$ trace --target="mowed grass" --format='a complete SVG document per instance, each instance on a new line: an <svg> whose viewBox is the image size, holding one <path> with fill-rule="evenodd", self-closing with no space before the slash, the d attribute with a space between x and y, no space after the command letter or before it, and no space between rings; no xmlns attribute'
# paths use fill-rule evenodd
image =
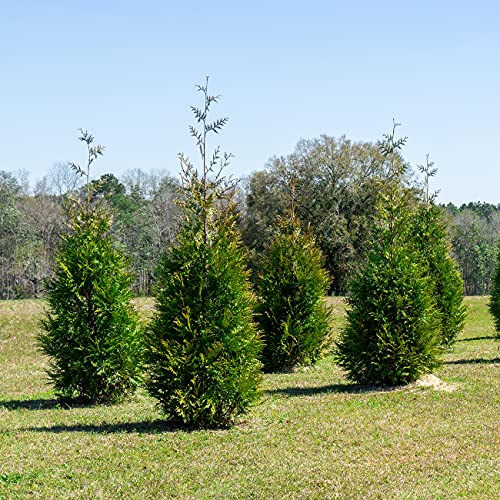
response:
<svg viewBox="0 0 500 500"><path fill-rule="evenodd" d="M231 430L190 432L168 426L162 420L153 400L140 390L131 401L115 406L71 408L58 405L45 376L46 360L37 350L35 339L44 303L40 301L0 302L0 498L275 498L498 498L500 490L500 354L485 297L467 298L468 322L453 351L446 354L444 367L434 375L456 388L452 392L414 386L393 390L377 390L350 384L328 356L313 369L264 377L262 402ZM341 299L330 299L336 311L335 329L342 328L344 308ZM136 305L148 317L153 309L151 300L139 300Z"/></svg>

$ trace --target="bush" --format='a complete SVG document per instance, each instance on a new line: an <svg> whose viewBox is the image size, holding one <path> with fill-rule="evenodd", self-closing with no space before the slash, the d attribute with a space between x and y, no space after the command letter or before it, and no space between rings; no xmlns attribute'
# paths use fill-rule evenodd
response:
<svg viewBox="0 0 500 500"><path fill-rule="evenodd" d="M68 233L62 235L62 241L56 257L54 277L45 284L49 309L42 323L44 331L39 338L40 349L51 359L48 374L58 395L64 399L76 400L81 403L109 403L121 400L135 388L139 380L138 355L140 332L138 317L131 304L133 278L128 270L126 259L116 247L110 235L112 218L102 207L90 205L90 192L87 202L75 201L68 203L66 210L68 221ZM93 137L82 131L82 138L89 147L89 167L99 152L100 146L91 147Z"/></svg>
<svg viewBox="0 0 500 500"><path fill-rule="evenodd" d="M219 130L225 123L225 119L208 124L206 120L210 105L217 98L209 96L206 87L199 87L205 97L205 107L203 111L192 109L204 128L200 134L192 128L192 134L197 138L201 153L203 167L201 174L181 155L182 172L185 195L180 205L184 218L176 243L165 256L157 274L157 313L146 335L146 349L145 358L147 375L146 388L155 397L169 420L196 428L213 428L230 426L258 397L261 365L258 358L262 346L253 319L254 297L249 286L245 255L236 228L236 212L233 198L234 186L220 175L229 160L228 154L224 156L216 174L210 177L219 159L218 148L211 162L206 161L206 133Z"/></svg>
<svg viewBox="0 0 500 500"><path fill-rule="evenodd" d="M466 312L463 304L464 286L463 281L457 267L450 254L450 247L445 226L440 209L434 205L422 204L418 209L413 219L412 228L412 237L417 249L421 256L423 275L429 278L430 290L440 317L440 342L443 347L450 347L455 341L458 334L464 327Z"/></svg>
<svg viewBox="0 0 500 500"><path fill-rule="evenodd" d="M330 317L331 313L324 301L329 285L329 278L322 266L322 256L311 233L302 231L297 217L292 211L288 217L280 218L277 230L271 243L265 251L261 263L261 272L258 279L259 303L257 309L257 318L263 335L264 347L262 357L265 371L280 371L289 370L298 365L311 364L315 363L331 340Z"/></svg>
<svg viewBox="0 0 500 500"><path fill-rule="evenodd" d="M422 374L430 372L439 366L439 318L435 311L426 280L422 278L418 266L418 258L414 255L409 255L406 248L392 248L386 239L369 253L367 263L350 285L349 307L346 325L337 344L336 353L339 365L347 371L348 378L358 383L380 385L395 385L404 384L417 380Z"/></svg>
<svg viewBox="0 0 500 500"><path fill-rule="evenodd" d="M490 311L493 316L494 321L497 334L497 340L500 340L500 252L498 252L497 257L497 265L496 272L494 278L494 284L491 295L489 306Z"/></svg>
<svg viewBox="0 0 500 500"><path fill-rule="evenodd" d="M393 160L406 139L394 141L394 131L381 146L388 163L387 189L380 202L378 218L373 227L371 248L364 266L351 282L347 323L336 346L336 358L341 367L347 371L348 378L359 383L381 385L396 385L409 383L439 366L439 335L440 327L439 316L435 309L429 279L422 276L420 255L417 251L410 231L412 211L410 207L414 201L411 191L405 189L398 180L406 166L397 167L398 163Z"/></svg>

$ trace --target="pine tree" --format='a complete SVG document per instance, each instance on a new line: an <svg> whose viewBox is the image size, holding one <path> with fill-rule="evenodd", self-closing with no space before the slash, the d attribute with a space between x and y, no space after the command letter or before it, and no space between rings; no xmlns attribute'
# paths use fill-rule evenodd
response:
<svg viewBox="0 0 500 500"><path fill-rule="evenodd" d="M497 334L497 340L500 340L500 252L498 252L497 257L497 265L496 272L494 278L494 285L492 291L489 305L489 309L493 317Z"/></svg>
<svg viewBox="0 0 500 500"><path fill-rule="evenodd" d="M82 129L80 140L86 143L88 150L88 161L86 171L73 163L73 168L87 178L87 200L69 200L66 207L68 232L61 235L61 244L56 256L54 276L46 284L48 310L42 324L45 331L39 336L40 349L51 359L48 373L56 392L61 398L85 404L117 402L132 392L139 380L138 347L141 333L139 321L130 301L132 297L131 286L133 280L122 252L117 248L110 234L112 219L109 213L99 204L92 204L89 174L91 163L105 151L101 145L92 146L94 137Z"/></svg>
<svg viewBox="0 0 500 500"><path fill-rule="evenodd" d="M202 163L201 172L181 153L182 180L185 196L179 203L184 219L175 245L168 250L157 273L157 313L146 335L146 351L147 391L155 397L169 420L194 428L213 428L230 426L258 397L261 365L258 359L261 343L253 318L254 297L249 286L245 254L235 225L237 214L234 201L234 183L222 175L231 155L221 155L218 147L209 161L207 153L207 135L212 132L218 133L227 121L226 117L209 123L208 116L212 104L218 102L218 96L208 95L208 78L205 86L197 86L204 97L203 109L191 108L202 130L190 128L191 134L196 140Z"/></svg>
<svg viewBox="0 0 500 500"><path fill-rule="evenodd" d="M421 258L415 247L410 231L413 199L410 192L401 185L400 180L408 165L396 160L407 138L394 140L396 123L392 134L386 135L381 148L388 162L387 188L382 196L379 208L378 219L374 224L371 247L364 266L351 282L346 326L341 335L336 347L336 357L340 366L346 370L348 378L359 383L379 385L394 385L410 383L439 366L439 316L436 312L428 278L423 277L420 269Z"/></svg>
<svg viewBox="0 0 500 500"><path fill-rule="evenodd" d="M329 285L329 276L322 267L322 255L316 244L314 236L308 231L303 231L299 220L293 208L286 216L278 218L277 230L271 243L264 252L258 283L259 303L257 309L257 316L264 340L263 361L265 371L282 371L289 370L296 366L315 363L324 352L331 339L331 331L330 322L331 312L324 301Z"/></svg>
<svg viewBox="0 0 500 500"><path fill-rule="evenodd" d="M466 315L466 311L463 304L464 284L456 264L451 256L451 248L442 211L433 203L437 193L429 194L429 179L435 175L437 170L427 156L426 165L419 166L420 171L425 174L424 183L425 188L423 203L420 203L412 219L411 230L411 236L418 252L421 256L422 267L421 269L423 276L428 278L432 297L440 318L440 342L443 347L449 347L453 345L459 332L463 329Z"/></svg>

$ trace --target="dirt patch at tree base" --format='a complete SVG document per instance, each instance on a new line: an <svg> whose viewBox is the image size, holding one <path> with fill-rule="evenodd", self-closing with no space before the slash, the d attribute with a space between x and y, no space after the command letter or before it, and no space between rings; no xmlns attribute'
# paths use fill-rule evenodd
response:
<svg viewBox="0 0 500 500"><path fill-rule="evenodd" d="M438 390L448 392L453 392L456 388L456 386L445 382L440 379L432 374L426 374L414 383L415 387L429 387Z"/></svg>

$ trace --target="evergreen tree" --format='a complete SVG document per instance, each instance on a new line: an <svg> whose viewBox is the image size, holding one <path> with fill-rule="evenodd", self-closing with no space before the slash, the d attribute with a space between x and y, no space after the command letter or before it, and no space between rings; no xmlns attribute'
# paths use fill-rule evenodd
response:
<svg viewBox="0 0 500 500"><path fill-rule="evenodd" d="M495 326L497 333L497 340L500 340L500 252L498 252L497 257L497 265L496 272L494 278L494 285L491 294L491 300L490 298L489 308L494 320Z"/></svg>
<svg viewBox="0 0 500 500"><path fill-rule="evenodd" d="M303 231L293 208L287 216L278 218L278 224L272 242L264 252L258 283L259 303L257 309L257 316L263 336L263 362L265 371L280 371L289 370L298 365L315 363L324 351L331 339L330 316L331 312L324 302L324 297L327 293L330 281L327 273L322 267L322 255L316 244L315 239L309 231Z"/></svg>
<svg viewBox="0 0 500 500"><path fill-rule="evenodd" d="M204 97L203 109L191 108L202 129L189 128L199 147L202 165L200 173L181 153L182 180L185 195L179 203L184 218L175 245L168 250L157 273L157 313L146 335L146 370L148 375L146 386L150 394L156 398L168 419L192 427L200 428L227 427L258 398L261 365L258 359L261 343L252 315L254 298L249 286L245 255L235 226L237 215L233 198L235 184L222 175L231 155L220 155L218 147L210 160L207 154L207 135L212 132L218 133L227 121L226 117L209 124L208 115L212 104L218 102L218 96L208 95L208 78L206 86L198 86Z"/></svg>
<svg viewBox="0 0 500 500"><path fill-rule="evenodd" d="M394 131L386 136L381 148L388 162L387 188L383 190L379 208L378 219L373 228L372 245L363 268L355 276L350 285L349 306L347 324L341 335L336 347L336 356L340 366L346 370L348 378L359 383L382 385L395 385L408 383L439 366L439 317L435 309L428 278L423 277L420 269L421 259L411 238L411 205L414 199L410 191L404 189L399 181L407 166L394 160L407 139L394 140Z"/></svg>
<svg viewBox="0 0 500 500"><path fill-rule="evenodd" d="M139 380L138 348L140 337L138 317L131 304L131 285L133 280L122 252L117 248L110 234L112 219L108 212L99 204L91 204L92 190L89 181L89 172L92 162L105 151L101 145L92 146L93 136L82 130L80 140L86 143L88 150L88 161L86 171L73 163L73 168L87 178L87 200L69 200L66 207L68 231L61 235L61 244L56 256L54 277L45 284L49 309L42 323L44 331L39 338L40 349L51 359L48 374L58 395L62 398L88 404L120 401L135 388Z"/></svg>
<svg viewBox="0 0 500 500"><path fill-rule="evenodd" d="M458 334L464 327L466 312L463 304L464 284L457 266L451 256L451 246L448 239L447 229L443 217L443 213L434 203L436 194L429 194L429 179L436 174L437 170L427 156L426 165L418 167L425 176L424 202L418 206L412 222L412 237L417 250L421 256L423 276L428 277L431 293L438 313L440 317L440 342L443 347L450 347L455 341Z"/></svg>

